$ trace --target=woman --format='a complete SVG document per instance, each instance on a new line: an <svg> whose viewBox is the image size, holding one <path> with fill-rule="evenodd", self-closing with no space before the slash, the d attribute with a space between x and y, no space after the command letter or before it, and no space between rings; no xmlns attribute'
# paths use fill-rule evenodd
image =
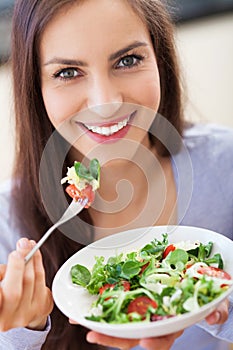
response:
<svg viewBox="0 0 233 350"><path fill-rule="evenodd" d="M229 219L232 214L231 178L232 160L232 132L224 129L217 130L206 128L199 137L199 130L191 127L184 136L185 148L181 136L184 131L182 112L180 78L174 46L172 28L169 17L160 1L128 0L88 0L84 1L64 0L17 0L13 20L13 35L12 62L14 82L17 141L17 153L13 188L4 190L5 209L11 204L11 217L2 214L2 262L6 261L7 254L12 250L18 238L22 237L17 244L16 252L10 255L6 271L3 265L1 294L2 314L2 330L12 329L0 335L0 344L9 345L16 349L27 347L49 349L91 349L91 343L122 348L130 348L138 344L148 349L186 349L194 336L196 349L224 349L228 344L220 339L232 341L227 332L227 325L210 327L205 323L190 328L184 332L160 338L129 340L107 337L90 331L85 342L86 330L77 325L69 325L65 317L55 308L52 313L52 328L47 317L52 309L51 294L45 284L50 287L55 273L65 260L84 245L107 234L146 225L179 224L197 225L210 228L232 237L233 227ZM96 201L90 209L84 211L60 230L65 234L55 233L41 249L45 268L46 282L39 252L25 268L22 259L42 234L63 212L67 202L58 181L74 160L84 161L95 156L101 161L101 186ZM222 324L227 318L227 301L206 320L211 324ZM185 185L181 189L187 198L177 197L176 178L172 160L177 164ZM221 207L221 221L209 213L209 194L216 211L219 211L219 198L225 197L225 203ZM127 183L121 187L127 196L120 196L117 200L116 186L123 178ZM227 177L223 179L217 165L222 161L221 170L226 159ZM217 179L226 186L216 193L211 193ZM212 165L206 174L200 173L207 161ZM69 232L75 232L78 236L69 238ZM144 208L148 215L139 215ZM184 190L193 186L193 192ZM134 187L131 193L127 184ZM228 149L228 158L223 158ZM213 158L212 150L218 154ZM10 313L10 321L5 321ZM130 195L132 200L125 202ZM18 272L15 277L15 265Z"/></svg>

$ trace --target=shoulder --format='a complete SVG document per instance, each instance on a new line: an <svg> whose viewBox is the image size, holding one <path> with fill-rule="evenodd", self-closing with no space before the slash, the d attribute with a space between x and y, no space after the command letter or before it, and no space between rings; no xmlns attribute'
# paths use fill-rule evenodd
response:
<svg viewBox="0 0 233 350"><path fill-rule="evenodd" d="M231 128L214 124L197 124L185 129L184 136L184 142L194 162L197 160L200 162L203 161L210 161L210 164L215 164L219 161L218 166L226 164L228 166L233 167L233 129Z"/></svg>
<svg viewBox="0 0 233 350"><path fill-rule="evenodd" d="M232 205L233 197L233 129L226 127L213 124L198 124L200 125L195 125L187 129L184 134L184 142L190 158L193 175L193 181L197 189L206 193L209 191L209 196L211 193L211 197L219 195L218 200L220 196Z"/></svg>
<svg viewBox="0 0 233 350"><path fill-rule="evenodd" d="M205 227L221 233L232 238L233 228L232 212L233 204L233 129L212 124L206 125L199 124L186 129L183 137L186 152L189 156L189 163L185 162L185 152L180 153L180 162L184 164L180 167L185 175L184 183L189 179L185 192L190 194L190 200L188 210L185 215L183 223L196 226ZM187 169L189 169L191 174L189 178L187 176Z"/></svg>
<svg viewBox="0 0 233 350"><path fill-rule="evenodd" d="M12 181L8 180L1 183L0 184L0 227L0 263L5 263L9 252L15 249L15 244L19 237L18 231L16 226L15 228L14 216L13 218L11 208L12 203L11 199Z"/></svg>
<svg viewBox="0 0 233 350"><path fill-rule="evenodd" d="M192 124L194 125L187 126L184 131L184 140L186 143L193 142L198 143L196 144L203 143L214 143L217 141L221 141L224 145L230 144L232 147L233 143L233 128L215 124Z"/></svg>

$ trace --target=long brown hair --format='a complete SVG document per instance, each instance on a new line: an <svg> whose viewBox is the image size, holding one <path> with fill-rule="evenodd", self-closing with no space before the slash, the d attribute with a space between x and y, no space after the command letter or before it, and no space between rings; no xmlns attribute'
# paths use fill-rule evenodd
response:
<svg viewBox="0 0 233 350"><path fill-rule="evenodd" d="M65 207L60 205L64 200L55 180L60 173L69 165L67 155L70 146L54 129L46 113L41 92L38 44L43 30L52 17L64 6L70 6L83 0L17 0L14 8L12 34L12 64L14 84L15 111L16 121L16 155L14 176L15 182L12 194L14 201L14 209L18 219L22 235L38 240L45 230L51 225L51 221L58 219ZM178 132L182 134L182 110L179 73L173 38L173 27L168 14L159 0L128 0L134 10L145 21L150 32L157 59L161 82L161 102L158 112L171 122ZM86 332L82 327L69 325L67 320L55 307L52 316L52 329L43 348L65 350L99 348L86 343L84 336ZM42 252L47 276L47 283L50 287L55 273L65 260L83 246L57 232L46 243L42 248ZM83 211L80 215L81 219L78 228L75 221L75 230L86 237L86 242L90 241L93 233L90 225L83 225L82 222L92 223L88 211ZM59 211L55 204L49 215L43 204L41 192L43 181L46 188L47 196L54 203L59 203ZM39 176L41 160L46 145L52 134L54 135L51 146L52 151L45 160L44 165L43 180ZM164 146L160 144L156 138L150 136L152 142L163 156L169 155Z"/></svg>

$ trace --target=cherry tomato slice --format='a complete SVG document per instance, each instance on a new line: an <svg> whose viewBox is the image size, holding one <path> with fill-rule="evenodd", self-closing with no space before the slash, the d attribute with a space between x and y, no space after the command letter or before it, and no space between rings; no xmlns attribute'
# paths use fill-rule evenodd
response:
<svg viewBox="0 0 233 350"><path fill-rule="evenodd" d="M128 314L134 312L135 312L141 315L141 316L145 316L149 306L152 306L153 308L157 308L157 303L153 300L146 296L140 296L130 302L128 306L127 311Z"/></svg>
<svg viewBox="0 0 233 350"><path fill-rule="evenodd" d="M121 281L120 285L124 286L123 287L124 292L125 291L129 291L130 289L130 282L128 281Z"/></svg>
<svg viewBox="0 0 233 350"><path fill-rule="evenodd" d="M101 287L99 289L99 294L101 294L102 295L105 290L110 289L110 290L114 288L115 286L115 284L109 284L107 283L105 284Z"/></svg>
<svg viewBox="0 0 233 350"><path fill-rule="evenodd" d="M95 196L95 192L92 190L92 186L90 185L88 185L82 190L81 191L77 189L77 187L73 184L70 185L66 187L66 191L70 197L71 197L76 200L83 199L87 197L88 198L88 202L85 207L86 208L87 208L91 205L94 200Z"/></svg>
<svg viewBox="0 0 233 350"><path fill-rule="evenodd" d="M107 283L102 286L99 290L99 294L103 294L104 291L108 289L113 289L116 285L123 286L123 290L125 291L129 291L130 289L130 282L124 280L114 284L109 284Z"/></svg>
<svg viewBox="0 0 233 350"><path fill-rule="evenodd" d="M75 185L70 185L66 187L66 191L70 197L71 197L76 200L78 200L80 197L80 192L76 187Z"/></svg>
<svg viewBox="0 0 233 350"><path fill-rule="evenodd" d="M166 258L166 257L170 252L175 250L176 248L173 244L169 244L171 245L168 245L165 249L163 253L163 259Z"/></svg>
<svg viewBox="0 0 233 350"><path fill-rule="evenodd" d="M140 275L144 274L143 273L149 265L150 263L151 262L147 262L146 264L142 266L139 274Z"/></svg>
<svg viewBox="0 0 233 350"><path fill-rule="evenodd" d="M215 277L215 278L231 280L231 276L226 272L223 270L222 269L211 266L202 266L204 267L199 267L197 270L198 273L206 275L211 277Z"/></svg>

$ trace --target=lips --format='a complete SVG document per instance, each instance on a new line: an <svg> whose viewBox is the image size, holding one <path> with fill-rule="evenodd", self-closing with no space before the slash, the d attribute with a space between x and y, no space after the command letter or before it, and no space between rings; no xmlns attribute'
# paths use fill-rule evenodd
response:
<svg viewBox="0 0 233 350"><path fill-rule="evenodd" d="M101 123L92 123L88 124L77 122L79 124L86 130L88 136L89 136L98 142L109 141L115 141L125 136L128 131L130 127L130 122L135 114L136 114L136 110L134 112L123 117L117 119L111 122L105 123L99 124Z"/></svg>
<svg viewBox="0 0 233 350"><path fill-rule="evenodd" d="M90 125L84 124L85 127L92 132L100 135L107 136L113 135L125 127L129 121L130 117L131 116L128 116L121 121L107 125L106 124L103 126L94 125Z"/></svg>

